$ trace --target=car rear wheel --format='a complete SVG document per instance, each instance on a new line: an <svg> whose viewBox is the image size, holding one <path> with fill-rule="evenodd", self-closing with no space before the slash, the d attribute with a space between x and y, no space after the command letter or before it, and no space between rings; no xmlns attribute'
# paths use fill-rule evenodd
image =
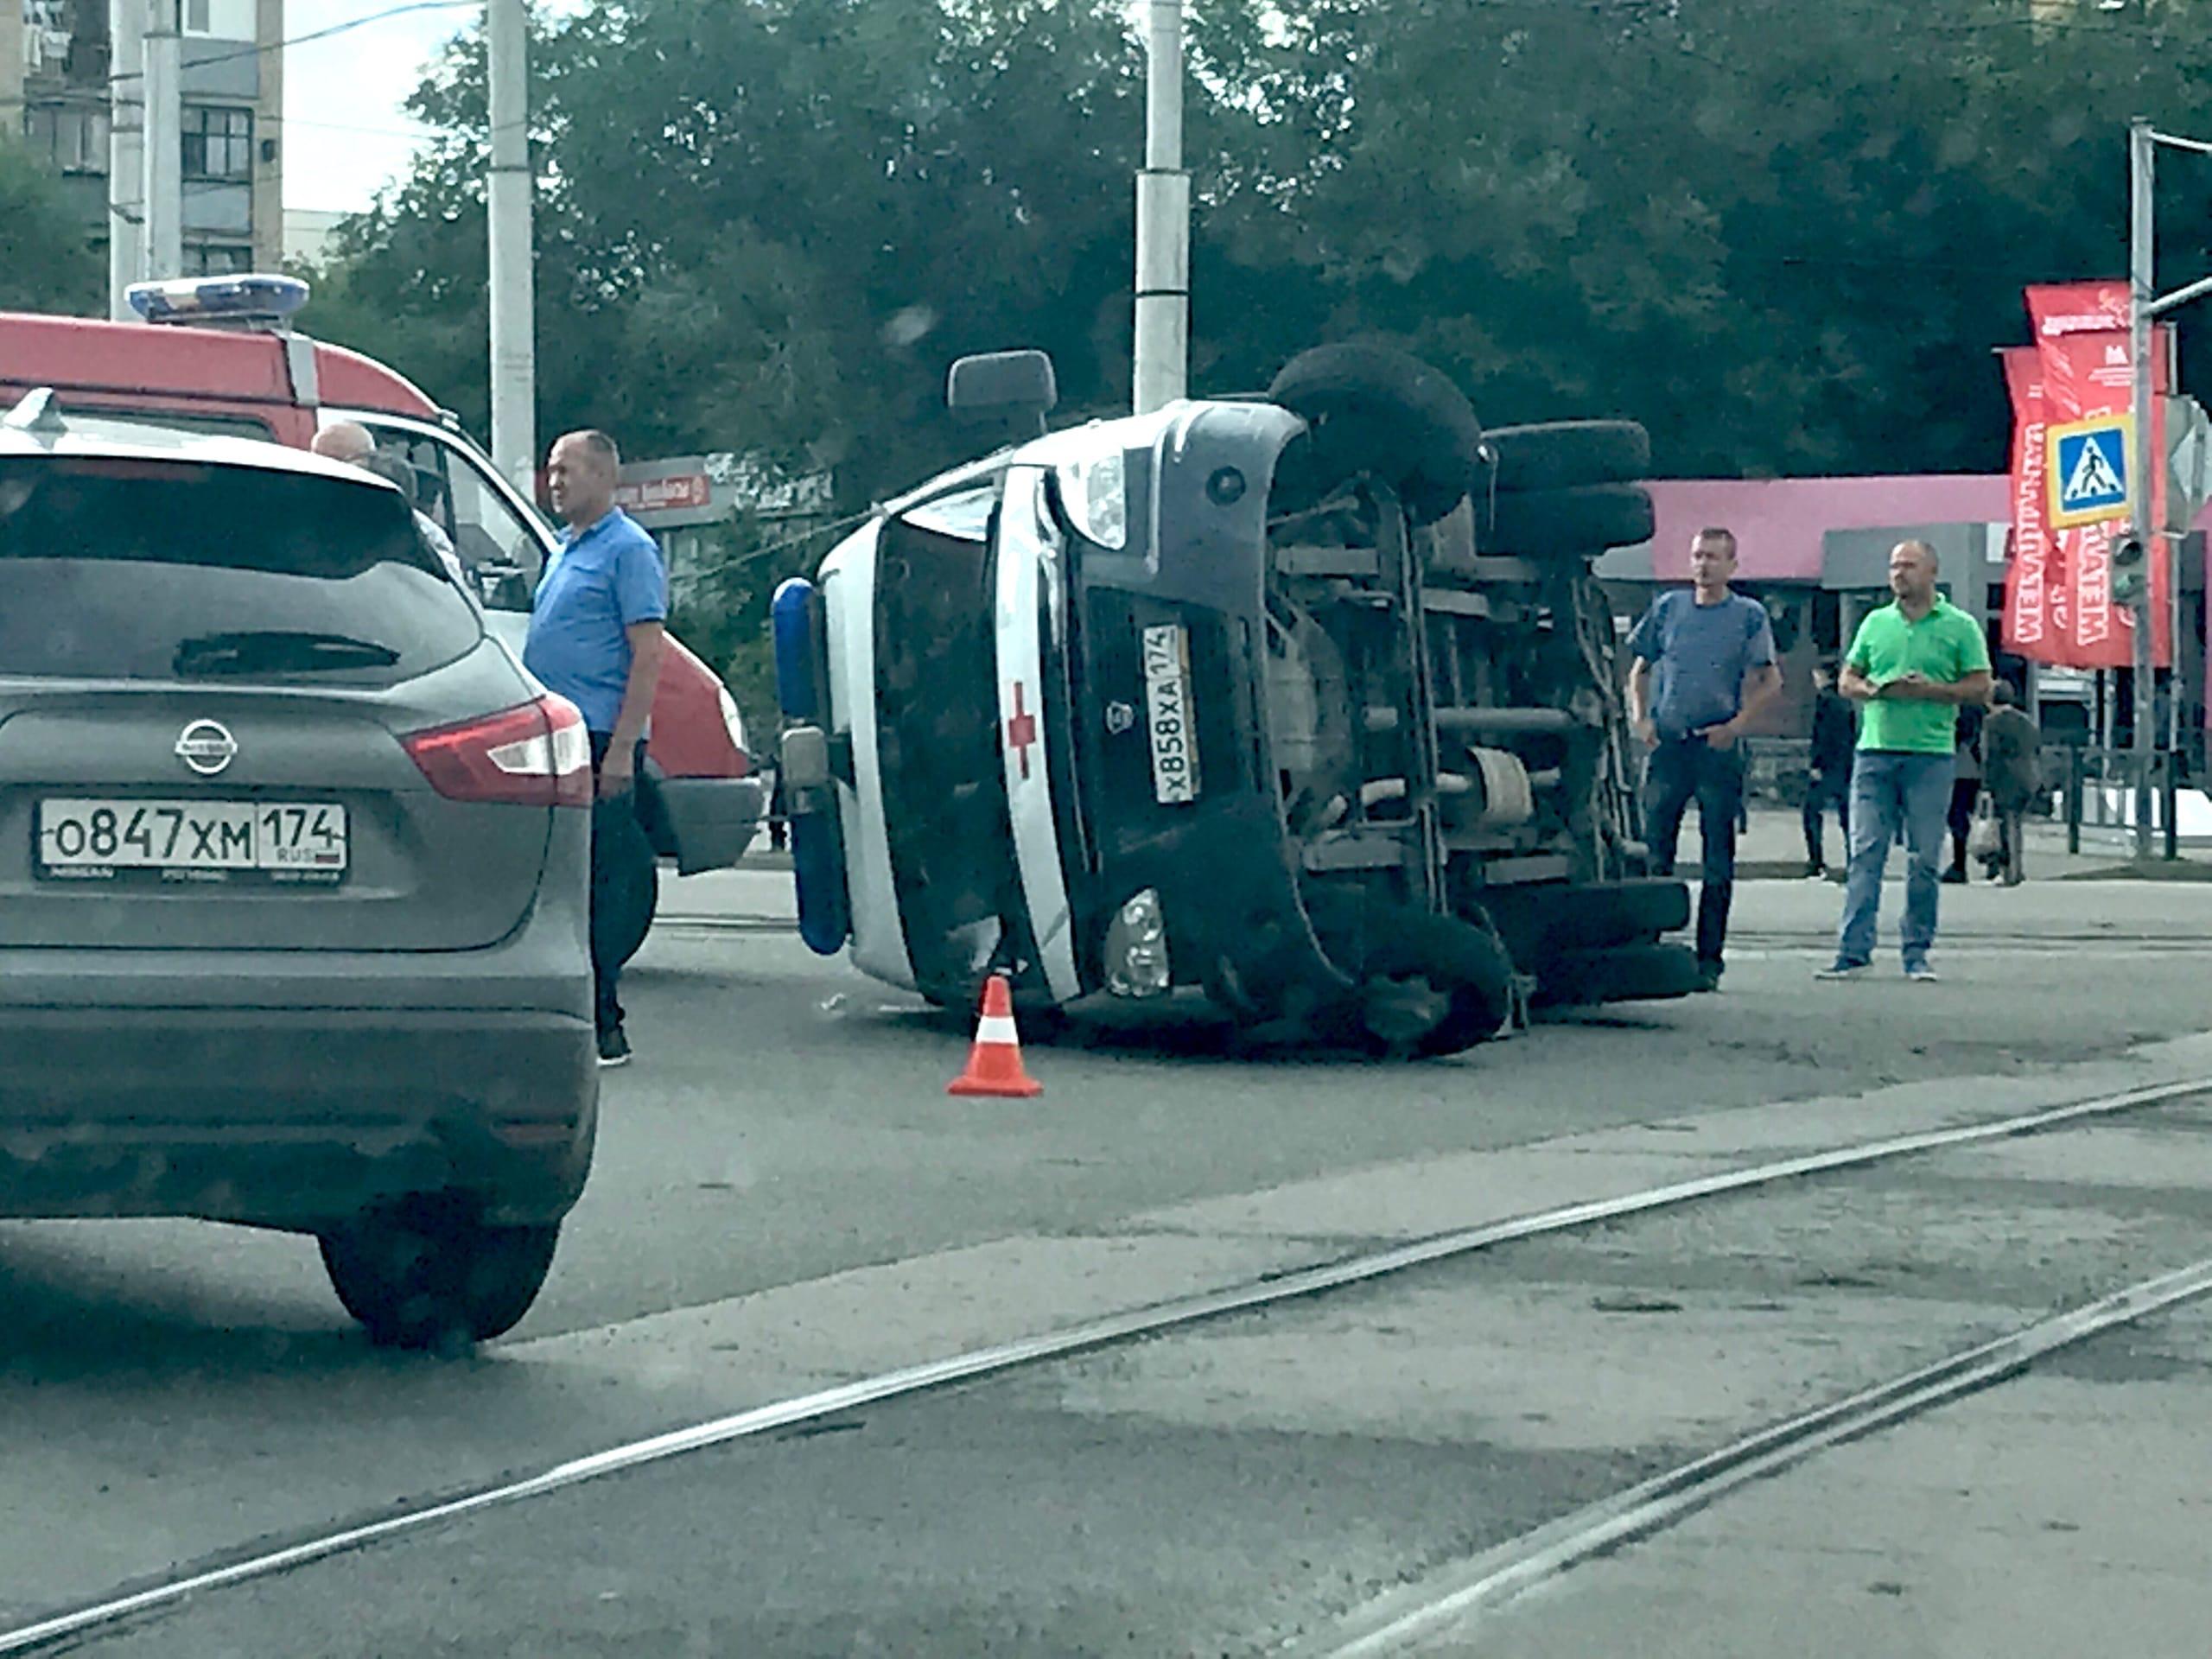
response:
<svg viewBox="0 0 2212 1659"><path fill-rule="evenodd" d="M320 1234L321 1257L340 1301L378 1345L416 1349L492 1339L512 1329L528 1312L548 1277L558 1239L558 1224L505 1227L484 1223L468 1204L423 1198L357 1217Z"/></svg>

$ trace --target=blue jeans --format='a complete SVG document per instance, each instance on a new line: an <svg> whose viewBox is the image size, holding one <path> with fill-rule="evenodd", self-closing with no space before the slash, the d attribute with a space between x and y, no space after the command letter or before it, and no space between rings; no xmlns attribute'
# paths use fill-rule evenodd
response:
<svg viewBox="0 0 2212 1659"><path fill-rule="evenodd" d="M1857 754L1852 780L1848 873L1837 957L1840 965L1870 963L1875 944L1881 890L1890 842L1902 832L1908 845L1906 908L1901 931L1902 956L1908 967L1925 961L1936 935L1944 841L1955 766L1955 755L1863 750Z"/></svg>

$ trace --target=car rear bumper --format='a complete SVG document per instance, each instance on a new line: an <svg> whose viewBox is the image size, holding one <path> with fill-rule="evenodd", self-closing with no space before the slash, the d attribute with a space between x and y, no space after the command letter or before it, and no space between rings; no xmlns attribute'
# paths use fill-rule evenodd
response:
<svg viewBox="0 0 2212 1659"><path fill-rule="evenodd" d="M660 778L653 782L664 816L670 845L661 850L676 857L679 874L686 875L737 866L754 839L765 814L766 791L760 778Z"/></svg>
<svg viewBox="0 0 2212 1659"><path fill-rule="evenodd" d="M458 1191L479 1198L491 1219L516 1222L557 1220L582 1192L596 1126L597 1064L590 1020L563 1013L107 1008L0 1009L0 1215L20 1217L186 1216L306 1229L406 1194Z"/></svg>

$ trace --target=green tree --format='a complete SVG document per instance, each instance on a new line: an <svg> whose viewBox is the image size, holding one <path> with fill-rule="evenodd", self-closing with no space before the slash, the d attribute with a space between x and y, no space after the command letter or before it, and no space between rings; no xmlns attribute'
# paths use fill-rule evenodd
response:
<svg viewBox="0 0 2212 1659"><path fill-rule="evenodd" d="M2124 247L2121 116L2140 109L2188 131L2211 118L2202 8L2176 0L2110 13L2012 0L1842 0L1815 8L1775 0L1402 0L1380 8L1338 0L1290 0L1255 64L1256 103L1284 130L1310 136L1303 172L1280 166L1281 188L1241 198L1224 227L1234 261L1266 283L1301 267L1319 283L1320 334L1394 337L1452 368L1493 422L1612 411L1649 423L1664 471L1723 475L2000 467L2007 416L1988 347L2024 338L2018 291L2023 282L2113 274ZM1255 372L1280 346L1247 340Z"/></svg>
<svg viewBox="0 0 2212 1659"><path fill-rule="evenodd" d="M90 315L103 310L105 272L79 218L73 212L58 178L19 144L0 139L0 309Z"/></svg>

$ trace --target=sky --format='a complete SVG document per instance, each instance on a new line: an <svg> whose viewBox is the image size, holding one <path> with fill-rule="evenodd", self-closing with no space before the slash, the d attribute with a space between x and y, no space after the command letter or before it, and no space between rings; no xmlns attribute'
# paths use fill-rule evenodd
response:
<svg viewBox="0 0 2212 1659"><path fill-rule="evenodd" d="M286 48L284 195L290 208L357 211L368 207L385 182L404 172L421 137L403 105L444 44L475 23L481 12L480 0L382 17L327 40L305 42ZM286 0L286 36L291 39L385 12L408 0ZM588 0L539 0L538 10L558 14L582 10Z"/></svg>

